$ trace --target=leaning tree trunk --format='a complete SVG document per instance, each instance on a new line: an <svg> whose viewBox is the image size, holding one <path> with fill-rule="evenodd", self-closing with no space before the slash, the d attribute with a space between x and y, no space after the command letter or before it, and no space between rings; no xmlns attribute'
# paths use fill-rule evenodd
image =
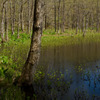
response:
<svg viewBox="0 0 100 100"><path fill-rule="evenodd" d="M33 79L34 81L34 76L37 65L39 60L40 54L41 37L41 29L42 15L42 0L35 0L34 16L34 18L33 31L32 35L31 44L29 54L23 69L22 74L18 81L19 85L29 86L32 85Z"/></svg>

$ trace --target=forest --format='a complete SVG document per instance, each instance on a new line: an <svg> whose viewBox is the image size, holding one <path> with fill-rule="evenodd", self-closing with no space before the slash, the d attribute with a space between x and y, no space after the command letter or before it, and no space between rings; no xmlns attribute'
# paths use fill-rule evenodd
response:
<svg viewBox="0 0 100 100"><path fill-rule="evenodd" d="M100 0L0 0L0 100L100 100Z"/></svg>

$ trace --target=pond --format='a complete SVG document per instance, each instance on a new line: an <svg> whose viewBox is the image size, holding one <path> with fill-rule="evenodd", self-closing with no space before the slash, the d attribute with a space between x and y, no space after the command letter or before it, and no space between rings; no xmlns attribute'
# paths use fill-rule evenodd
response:
<svg viewBox="0 0 100 100"><path fill-rule="evenodd" d="M38 68L40 71L36 72L39 73L35 75L40 76L42 76L42 78L36 77L39 79L36 79L37 81L33 83L34 89L34 93L31 94L34 94L35 100L76 100L100 100L100 59L100 43L98 42L95 43L80 44L72 45L67 45L51 47L43 47L41 50L41 54L39 63ZM9 89L8 93L10 91ZM18 92L17 95L19 95ZM4 91L3 93L5 93ZM17 100L16 98L15 100ZM32 100L31 98L30 100ZM12 88L11 89L12 91Z"/></svg>
<svg viewBox="0 0 100 100"><path fill-rule="evenodd" d="M75 94L77 97L82 99L83 98L79 96L82 95L86 97L87 99L92 100L93 98L96 99L100 100L100 96L99 98L100 92L100 43L88 43L90 44L72 45L68 45L63 46L53 47L42 48L40 60L39 65L41 66L45 66L46 73L52 74L52 72L54 72L58 71L58 77L60 73L64 74L64 78L65 80L69 79L67 77L72 77L72 81L73 81L70 85L70 87L67 93L60 97L58 95L59 100L66 100L67 97L69 99L67 100L71 100L75 99ZM66 71L67 69L67 73L66 75ZM70 73L70 76L69 75Z"/></svg>

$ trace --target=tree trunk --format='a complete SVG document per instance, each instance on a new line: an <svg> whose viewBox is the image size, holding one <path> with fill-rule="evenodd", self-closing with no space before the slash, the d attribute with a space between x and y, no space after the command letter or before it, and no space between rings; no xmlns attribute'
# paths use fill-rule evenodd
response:
<svg viewBox="0 0 100 100"><path fill-rule="evenodd" d="M60 4L61 0L59 0L58 7L58 28L57 33L59 33L60 29Z"/></svg>
<svg viewBox="0 0 100 100"><path fill-rule="evenodd" d="M78 34L79 26L79 4L76 9L76 15L77 13L76 18L76 34Z"/></svg>
<svg viewBox="0 0 100 100"><path fill-rule="evenodd" d="M98 33L99 29L99 0L97 0L97 6L96 11L97 15L95 16L97 16L96 25L96 30Z"/></svg>
<svg viewBox="0 0 100 100"><path fill-rule="evenodd" d="M10 0L10 13L11 25L11 31L13 36L14 34L14 30L15 18L15 0L13 2L13 8L12 5L12 1Z"/></svg>
<svg viewBox="0 0 100 100"><path fill-rule="evenodd" d="M88 26L88 13L85 17L85 22L83 34L83 38L86 34L86 33Z"/></svg>
<svg viewBox="0 0 100 100"><path fill-rule="evenodd" d="M2 11L2 15L1 28L1 37L2 41L1 41L3 44L4 40L4 7L5 3L3 3Z"/></svg>
<svg viewBox="0 0 100 100"><path fill-rule="evenodd" d="M20 16L21 20L20 19L21 23L21 30L24 31L24 25L23 12L23 0L21 0L21 5L20 14L21 12Z"/></svg>
<svg viewBox="0 0 100 100"><path fill-rule="evenodd" d="M45 12L45 31L47 28L47 16Z"/></svg>
<svg viewBox="0 0 100 100"><path fill-rule="evenodd" d="M56 1L54 0L54 23L55 25L54 24L55 31L56 33Z"/></svg>
<svg viewBox="0 0 100 100"><path fill-rule="evenodd" d="M76 24L76 34L78 34L78 30L79 28L78 25L79 27L79 23L78 19L79 20L77 15Z"/></svg>
<svg viewBox="0 0 100 100"><path fill-rule="evenodd" d="M65 30L65 0L63 0L63 21L62 28L62 32L66 31Z"/></svg>
<svg viewBox="0 0 100 100"><path fill-rule="evenodd" d="M28 2L28 34L30 34L30 0L26 1Z"/></svg>
<svg viewBox="0 0 100 100"><path fill-rule="evenodd" d="M33 31L32 35L31 44L29 54L23 69L22 74L18 81L19 85L29 86L32 85L34 78L35 71L39 60L40 54L41 37L41 28L42 18L43 20L42 15L42 0L35 0L34 16L34 18Z"/></svg>
<svg viewBox="0 0 100 100"><path fill-rule="evenodd" d="M32 2L30 14L30 30L32 31L33 22L33 18L34 14L33 16L34 4L34 0L30 1ZM31 38L31 33L30 36Z"/></svg>
<svg viewBox="0 0 100 100"><path fill-rule="evenodd" d="M17 38L19 38L19 34L20 22L20 9L19 7L19 11L18 16L19 14L18 18L17 29Z"/></svg>
<svg viewBox="0 0 100 100"><path fill-rule="evenodd" d="M8 0L5 5L5 40L8 41L8 19L7 10Z"/></svg>
<svg viewBox="0 0 100 100"><path fill-rule="evenodd" d="M12 19L13 27L13 33L14 35L15 27L15 13L16 7L15 6L16 0L14 0L13 3L13 21Z"/></svg>

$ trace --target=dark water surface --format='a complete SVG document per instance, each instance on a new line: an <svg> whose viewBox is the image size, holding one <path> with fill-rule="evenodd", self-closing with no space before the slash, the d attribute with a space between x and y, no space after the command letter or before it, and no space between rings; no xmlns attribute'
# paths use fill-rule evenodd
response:
<svg viewBox="0 0 100 100"><path fill-rule="evenodd" d="M67 80L66 70L71 74L73 78L72 77L73 82L71 84L68 92L62 96L60 97L58 96L57 100L75 100L73 99L80 100L100 100L100 43L88 43L90 44L72 45L68 45L70 46L65 45L65 46L54 47L50 47L42 48L41 53L41 55L39 65L45 67L46 73L50 73L57 71L64 74L64 79ZM82 96L83 94L83 97L80 97L80 95ZM77 98L74 97L76 96ZM86 97L85 99L83 98Z"/></svg>

